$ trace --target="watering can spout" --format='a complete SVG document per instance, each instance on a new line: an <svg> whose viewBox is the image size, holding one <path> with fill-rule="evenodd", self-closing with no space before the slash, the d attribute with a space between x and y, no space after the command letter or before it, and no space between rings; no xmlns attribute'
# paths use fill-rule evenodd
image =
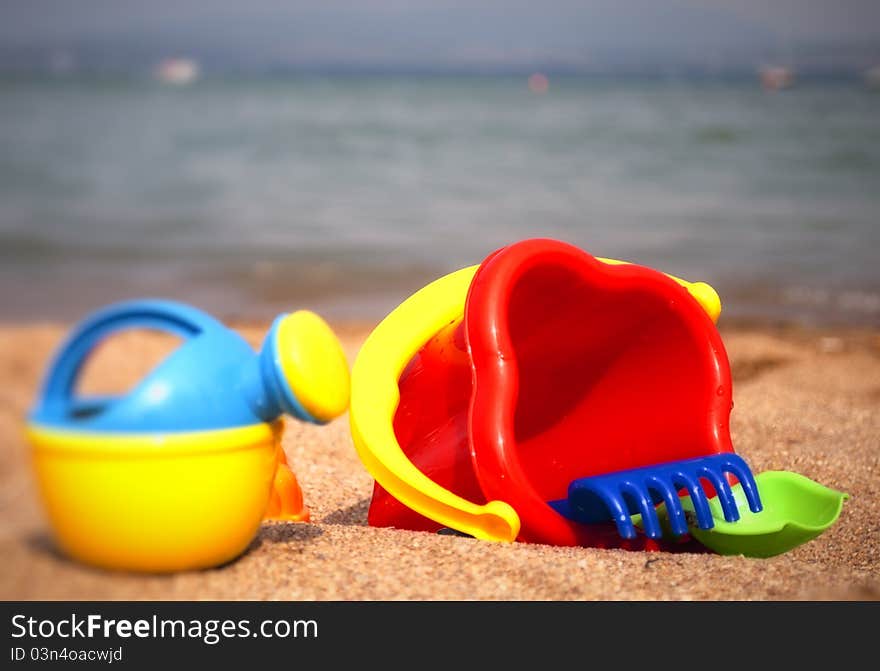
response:
<svg viewBox="0 0 880 671"><path fill-rule="evenodd" d="M326 322L313 312L299 311L290 314L278 315L265 338L260 352L244 370L242 377L242 390L253 412L263 421L270 422L285 414L316 424L324 424L347 410L349 397L349 375L347 363L339 341Z"/></svg>
<svg viewBox="0 0 880 671"><path fill-rule="evenodd" d="M317 314L307 311L300 311L290 314L278 315L264 340L261 350L243 370L242 389L253 412L264 421L271 422L286 414L311 423L323 424L343 413L349 405L349 370L341 345L329 326ZM273 489L265 516L267 520L304 522L309 520L309 509L304 505L302 493L297 480L287 463L284 452L279 443L276 452L277 466L273 484Z"/></svg>

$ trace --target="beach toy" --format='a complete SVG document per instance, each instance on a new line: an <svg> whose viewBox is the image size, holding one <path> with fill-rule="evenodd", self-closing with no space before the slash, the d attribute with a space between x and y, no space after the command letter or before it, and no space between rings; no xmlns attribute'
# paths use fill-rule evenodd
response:
<svg viewBox="0 0 880 671"><path fill-rule="evenodd" d="M708 480L717 495L713 500L718 503L714 510L727 522L736 522L740 517L737 503L726 476L731 475L739 479L738 485L750 510L755 513L762 510L757 484L744 460L734 453L722 453L711 456L616 472L575 480L569 487L567 499L549 503L555 510L570 519L589 524L606 521L611 516L622 538L631 539L637 537L632 517L637 514L648 537L658 539L664 535L655 505L662 504L671 532L675 535L684 535L688 530L684 507L678 493L679 488L685 488L689 493L690 512L694 512L699 529L712 529L716 519L700 480Z"/></svg>
<svg viewBox="0 0 880 671"><path fill-rule="evenodd" d="M480 538L560 544L620 545L614 524L586 525L565 518L549 502L564 498L573 479L732 450L726 425L731 403L729 368L713 320L720 312L720 300L709 285L685 282L637 265L599 260L573 246L553 240L528 240L502 248L479 265L453 273L423 288L391 313L366 340L353 369L351 423L356 448L377 482L369 514L370 524L429 530L447 526Z"/></svg>
<svg viewBox="0 0 880 671"><path fill-rule="evenodd" d="M351 427L356 450L376 481L368 516L370 525L432 531L449 528L481 539L640 549L671 547L662 537L648 508L666 501L678 531L684 532L676 489L689 489L700 502L718 498L723 512L733 521L730 486L740 480L748 485L750 510L762 509L748 466L734 454L729 431L732 391L729 362L715 324L721 308L717 294L707 283L691 283L638 265L596 258L570 244L542 239L518 242L494 252L481 264L442 277L410 297L382 321L363 345L352 372ZM588 515L577 499L603 483L605 495ZM645 511L649 533L635 533L626 516ZM635 474L644 479L625 484Z"/></svg>
<svg viewBox="0 0 880 671"><path fill-rule="evenodd" d="M348 368L340 344L326 323L314 313L301 311L276 318L258 355L243 338L207 314L182 304L157 299L119 303L98 311L78 325L54 357L27 427L39 489L59 547L76 559L102 567L148 571L171 571L219 565L236 557L249 545L263 517L298 521L309 519L301 491L280 447L283 413L311 423L325 423L347 409L349 387ZM84 397L75 393L75 385L89 355L99 343L121 330L157 329L181 337L183 343L126 395L115 397Z"/></svg>
<svg viewBox="0 0 880 671"><path fill-rule="evenodd" d="M838 518L848 494L828 488L802 475L786 471L765 471L754 477L765 507L759 512L750 512L742 482L732 487L732 498L742 515L736 523L731 523L723 512L718 498L708 500L709 513L715 523L708 526L702 524L692 525L689 531L700 543L718 553L726 555L741 555L764 558L781 554L815 538L831 526ZM671 526L669 510L664 503L655 510L662 526L669 532ZM686 513L696 513L697 507L689 495L681 498L681 507ZM637 515L633 520L637 524L642 524Z"/></svg>

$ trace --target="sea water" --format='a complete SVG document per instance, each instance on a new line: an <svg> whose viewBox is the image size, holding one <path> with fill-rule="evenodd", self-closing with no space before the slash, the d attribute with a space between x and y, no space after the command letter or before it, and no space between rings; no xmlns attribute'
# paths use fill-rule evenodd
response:
<svg viewBox="0 0 880 671"><path fill-rule="evenodd" d="M544 235L569 241L595 254L630 260L717 287L728 317L880 325L880 95L854 80L804 82L787 91L765 93L754 80L621 79L551 76L545 93L530 92L526 77L514 76L298 76L206 77L187 86L166 86L144 77L19 77L0 80L0 318L74 318L110 300L153 294L191 301L222 316L266 318L279 311L308 306L337 318L375 319L439 274L478 262L495 248L519 239Z"/></svg>

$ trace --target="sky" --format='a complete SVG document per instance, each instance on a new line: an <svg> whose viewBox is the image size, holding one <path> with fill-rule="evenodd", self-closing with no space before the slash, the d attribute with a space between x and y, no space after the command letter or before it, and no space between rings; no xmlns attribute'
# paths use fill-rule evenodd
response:
<svg viewBox="0 0 880 671"><path fill-rule="evenodd" d="M832 45L838 53L865 45L880 46L880 0L431 0L237 0L0 0L0 50L56 48L70 49L106 59L134 54L151 57L162 52L188 53L221 63L263 66L276 64L455 65L553 64L583 66L611 62L742 63L758 59L789 57L794 51Z"/></svg>

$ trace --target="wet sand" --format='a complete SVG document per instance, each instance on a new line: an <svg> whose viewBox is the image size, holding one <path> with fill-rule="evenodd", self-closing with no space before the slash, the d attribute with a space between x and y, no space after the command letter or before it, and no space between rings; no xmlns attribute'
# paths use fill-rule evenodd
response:
<svg viewBox="0 0 880 671"><path fill-rule="evenodd" d="M562 600L607 599L880 599L880 333L873 331L811 331L745 326L721 330L733 364L735 409L732 418L733 444L757 472L770 469L793 470L851 495L837 524L820 538L782 556L764 560L701 554L646 553L483 542L468 538L368 527L365 520L373 483L352 448L346 416L323 428L288 422L283 445L311 509L313 524L265 524L247 552L236 561L217 569L166 576L145 576L107 572L75 564L59 554L48 535L28 465L28 447L22 437L23 422L49 356L69 327L56 324L0 325L0 465L0 599L275 599L306 600L441 599ZM87 370L83 386L89 391L120 391L150 368L172 346L166 338L133 332L113 339ZM339 328L351 362L368 331L367 326ZM241 325L240 330L255 345L261 341L266 325Z"/></svg>

